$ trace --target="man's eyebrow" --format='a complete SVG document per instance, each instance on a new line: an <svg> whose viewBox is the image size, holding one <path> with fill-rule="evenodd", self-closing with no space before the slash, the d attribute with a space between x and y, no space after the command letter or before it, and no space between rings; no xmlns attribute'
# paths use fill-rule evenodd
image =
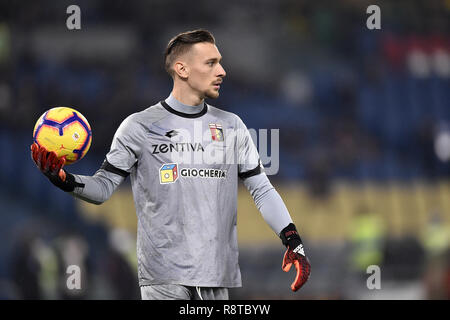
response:
<svg viewBox="0 0 450 320"><path fill-rule="evenodd" d="M222 59L222 57L218 58L210 58L205 61L208 62L215 62L219 61L219 63Z"/></svg>

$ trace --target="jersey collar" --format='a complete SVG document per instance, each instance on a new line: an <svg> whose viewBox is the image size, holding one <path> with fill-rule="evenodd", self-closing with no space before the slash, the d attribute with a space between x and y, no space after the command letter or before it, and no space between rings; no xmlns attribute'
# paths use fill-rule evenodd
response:
<svg viewBox="0 0 450 320"><path fill-rule="evenodd" d="M162 106L168 111L179 116L187 118L195 118L199 117L203 115L207 112L207 104L205 103L195 106L191 106L183 104L171 95L164 101L161 101Z"/></svg>

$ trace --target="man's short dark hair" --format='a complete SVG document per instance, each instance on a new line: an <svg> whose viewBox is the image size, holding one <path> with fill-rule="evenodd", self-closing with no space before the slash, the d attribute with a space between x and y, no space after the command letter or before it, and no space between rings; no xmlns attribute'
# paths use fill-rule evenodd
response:
<svg viewBox="0 0 450 320"><path fill-rule="evenodd" d="M215 39L213 35L207 30L203 29L196 29L198 30L189 31L181 33L172 38L169 42L167 46L164 54L165 64L165 69L173 78L174 74L174 70L172 68L173 63L178 56L188 51L191 46L197 43L206 42L210 43L215 44Z"/></svg>

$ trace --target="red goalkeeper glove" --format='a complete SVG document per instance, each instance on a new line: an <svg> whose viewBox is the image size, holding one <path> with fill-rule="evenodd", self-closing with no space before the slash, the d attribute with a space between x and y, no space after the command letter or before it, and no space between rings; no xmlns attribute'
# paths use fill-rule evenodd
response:
<svg viewBox="0 0 450 320"><path fill-rule="evenodd" d="M290 223L287 227L282 230L280 234L280 239L281 237L283 243L287 248L283 258L282 267L283 271L288 272L291 268L292 264L294 264L297 273L295 279L291 285L291 289L295 292L303 286L309 278L311 268L309 260L306 256L304 252L303 244L294 224Z"/></svg>
<svg viewBox="0 0 450 320"><path fill-rule="evenodd" d="M55 152L51 152L47 151L44 147L39 147L35 142L31 146L31 156L38 169L49 179L49 181L59 188L66 192L70 192L74 191L75 187L82 187L85 185L76 182L74 176L63 169L63 167L65 164L65 157L58 158Z"/></svg>

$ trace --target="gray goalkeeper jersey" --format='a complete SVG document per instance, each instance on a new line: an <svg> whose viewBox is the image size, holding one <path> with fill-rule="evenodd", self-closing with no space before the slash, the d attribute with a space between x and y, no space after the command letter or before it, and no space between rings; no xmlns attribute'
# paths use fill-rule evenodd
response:
<svg viewBox="0 0 450 320"><path fill-rule="evenodd" d="M171 96L168 99L137 113L131 115L122 122L113 139L111 149L106 158L109 167L130 175L138 221L137 248L139 285L160 284L179 284L191 286L220 287L241 287L241 278L238 263L237 229L236 231L238 178L244 179L258 174L262 171L257 150L246 127L238 116L206 104L195 106L184 106Z"/></svg>

